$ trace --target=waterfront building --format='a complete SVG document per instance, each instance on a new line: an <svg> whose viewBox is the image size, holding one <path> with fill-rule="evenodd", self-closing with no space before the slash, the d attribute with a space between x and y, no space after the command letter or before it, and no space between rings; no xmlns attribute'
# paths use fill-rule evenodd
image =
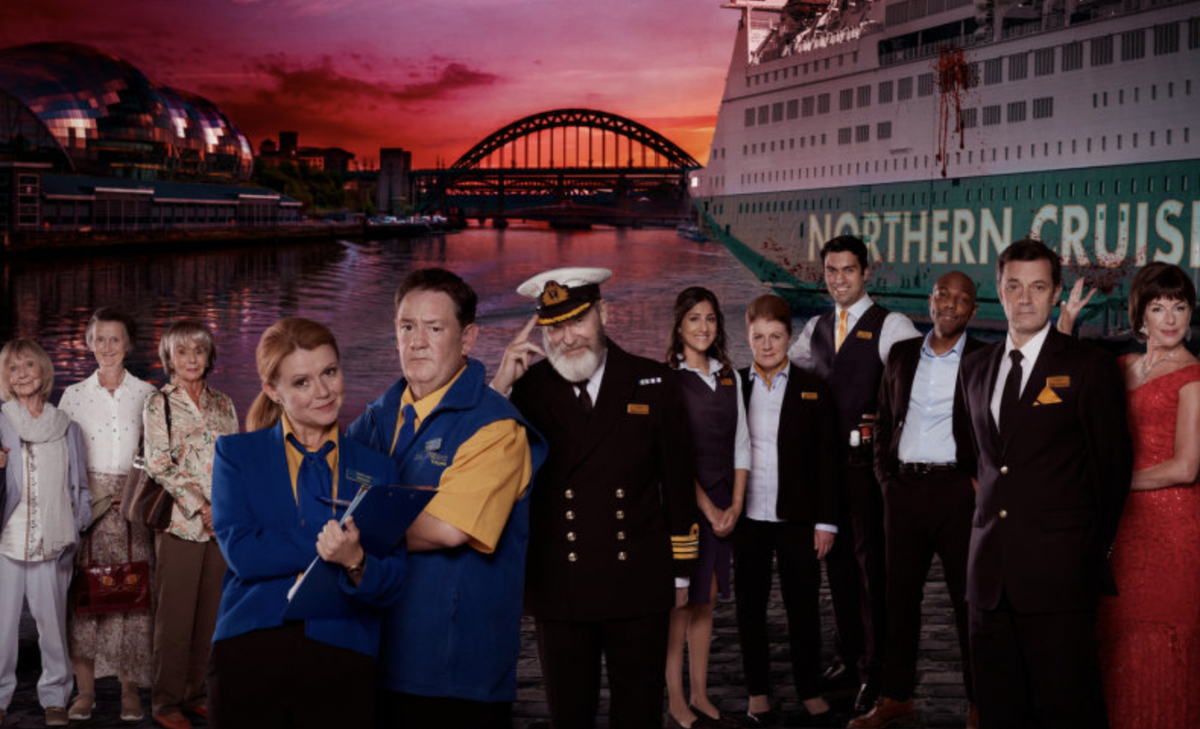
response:
<svg viewBox="0 0 1200 729"><path fill-rule="evenodd" d="M355 159L354 153L338 147L299 147L297 132L281 131L279 135L280 139L278 144L268 138L260 144L258 158L261 163L276 166L284 162L291 162L311 169L344 174L350 169L351 164Z"/></svg>
<svg viewBox="0 0 1200 729"><path fill-rule="evenodd" d="M271 190L247 186L255 161L249 140L215 105L202 97L157 83L124 60L95 48L71 43L37 43L0 50L0 234L56 234L154 230L179 227L257 227L295 222L299 217L298 202Z"/></svg>
<svg viewBox="0 0 1200 729"><path fill-rule="evenodd" d="M383 213L394 214L403 213L406 207L413 203L413 194L411 178L412 168L412 153L401 148L381 148L377 181L377 210Z"/></svg>

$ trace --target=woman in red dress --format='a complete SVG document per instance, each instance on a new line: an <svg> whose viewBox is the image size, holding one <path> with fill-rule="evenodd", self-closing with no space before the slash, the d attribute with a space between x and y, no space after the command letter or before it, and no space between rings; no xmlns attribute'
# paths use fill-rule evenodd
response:
<svg viewBox="0 0 1200 729"><path fill-rule="evenodd" d="M1125 355L1120 361L1126 384L1130 433L1134 443L1135 471L1110 558L1119 596L1102 599L1098 611L1098 643L1111 729L1200 726L1200 567L1200 491L1197 487L1197 471L1200 466L1200 362L1184 347L1195 305L1196 290L1187 273L1176 266L1157 262L1144 267L1133 279L1128 305L1131 323L1138 340L1146 342L1146 353Z"/></svg>

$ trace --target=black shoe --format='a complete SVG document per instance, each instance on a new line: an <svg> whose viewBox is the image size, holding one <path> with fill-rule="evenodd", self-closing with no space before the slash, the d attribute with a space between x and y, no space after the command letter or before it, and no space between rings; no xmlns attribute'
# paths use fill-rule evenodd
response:
<svg viewBox="0 0 1200 729"><path fill-rule="evenodd" d="M781 718L781 713L773 708L767 711L758 713L748 712L742 718L742 722L743 726L752 728L773 727L779 726Z"/></svg>
<svg viewBox="0 0 1200 729"><path fill-rule="evenodd" d="M722 711L718 708L718 716L714 717L705 713L694 705L689 705L689 709L700 719L704 720L706 724L694 724L692 728L697 729L702 727L705 729L733 729L743 726L740 718L735 715Z"/></svg>
<svg viewBox="0 0 1200 729"><path fill-rule="evenodd" d="M692 723L690 729L724 729L727 725L720 720L714 719L694 709L692 710L696 717ZM666 714L666 725L667 729L687 729L668 711Z"/></svg>
<svg viewBox="0 0 1200 729"><path fill-rule="evenodd" d="M854 703L854 711L857 716L871 711L880 695L880 689L878 683L872 680L869 680L862 684Z"/></svg>

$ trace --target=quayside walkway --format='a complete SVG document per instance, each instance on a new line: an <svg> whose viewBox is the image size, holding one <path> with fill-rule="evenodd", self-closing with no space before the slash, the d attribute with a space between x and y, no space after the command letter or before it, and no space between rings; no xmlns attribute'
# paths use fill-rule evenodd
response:
<svg viewBox="0 0 1200 729"><path fill-rule="evenodd" d="M961 680L961 665L954 631L952 614L939 563L935 561L926 590L918 669L919 684L916 691L917 722L909 726L925 728L962 728L965 723L965 701ZM710 698L728 712L744 711L745 694L732 600L717 605L710 665ZM34 624L27 614L20 631L19 684L2 729L34 729L43 727L43 715L36 698L36 679L39 661ZM545 698L537 659L532 620L525 619L519 671L518 700L514 710L514 729L536 729L546 718ZM771 679L789 726L804 727L796 721L799 706L792 682L786 639L786 622L776 583L769 607L769 633L772 639ZM70 723L72 727L94 728L151 729L156 726L148 719L138 724L119 721L119 686L115 678L97 680L98 702L91 721ZM822 590L824 652L827 660L833 645L832 613L827 588ZM834 706L846 712L854 694L850 687L827 694ZM149 691L143 690L144 705L149 710ZM194 724L198 729L206 725L200 719ZM606 727L606 719L601 718L598 727ZM608 699L602 695L602 713Z"/></svg>

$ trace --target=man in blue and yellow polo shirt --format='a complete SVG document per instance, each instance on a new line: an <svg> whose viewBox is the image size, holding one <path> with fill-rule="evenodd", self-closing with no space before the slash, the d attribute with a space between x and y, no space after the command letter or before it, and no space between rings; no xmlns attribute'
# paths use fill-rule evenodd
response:
<svg viewBox="0 0 1200 729"><path fill-rule="evenodd" d="M545 442L510 403L487 387L484 365L469 357L479 331L475 322L476 294L459 276L440 268L411 271L397 290L395 328L403 377L369 407L347 430L350 436L397 459L402 484L433 486L439 491L406 534L410 556L405 594L385 618L379 673L381 685L380 726L414 729L489 729L509 726L516 685L525 555L528 540L529 486L546 453Z"/></svg>

